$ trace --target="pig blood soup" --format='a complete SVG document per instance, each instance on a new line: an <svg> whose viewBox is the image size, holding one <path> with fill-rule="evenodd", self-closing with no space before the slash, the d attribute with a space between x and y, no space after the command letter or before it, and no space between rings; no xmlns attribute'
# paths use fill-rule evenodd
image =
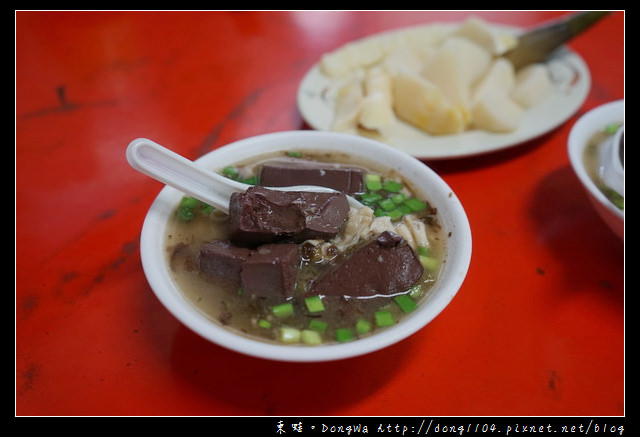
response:
<svg viewBox="0 0 640 437"><path fill-rule="evenodd" d="M416 199L401 175L385 173L375 166L352 162L348 156L322 153L310 155L305 152L303 159L334 163L363 169L373 182L365 191L354 196L370 204L376 215L389 215L393 223L401 222L399 210L412 213L427 229L429 247L415 247L424 268L424 273L412 287L400 293L367 297L349 296L345 289L345 295L304 297L309 281L321 274L330 266L367 242L362 242L341 252L330 244L324 244L324 255L320 255L317 247L306 242L299 244L300 262L294 296L287 299L282 296L257 297L246 293L235 283L200 272L198 257L201 246L213 240L224 240L228 238L229 221L227 216L194 199L184 198L170 219L166 239L166 253L172 276L183 294L191 303L214 322L240 334L267 342L308 345L312 345L351 341L373 334L378 330L395 324L427 300L445 258L446 238L438 222L437 212L429 207L426 199ZM218 170L228 177L254 184L257 180L257 173L262 163L278 157L270 156ZM395 209L389 206L394 199L400 207ZM327 259L327 253L333 258L332 262Z"/></svg>

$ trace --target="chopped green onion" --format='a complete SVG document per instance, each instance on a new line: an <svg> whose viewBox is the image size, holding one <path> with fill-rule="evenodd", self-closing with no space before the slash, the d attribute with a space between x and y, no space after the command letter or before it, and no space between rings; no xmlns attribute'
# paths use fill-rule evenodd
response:
<svg viewBox="0 0 640 437"><path fill-rule="evenodd" d="M302 157L302 154L300 152L294 151L290 151L286 152L286 156L298 158Z"/></svg>
<svg viewBox="0 0 640 437"><path fill-rule="evenodd" d="M440 261L436 258L431 256L425 256L421 255L420 254L419 259L424 268L429 271L433 271L438 269L440 265Z"/></svg>
<svg viewBox="0 0 640 437"><path fill-rule="evenodd" d="M307 310L311 313L321 312L325 310L325 307L320 296L311 296L313 297L309 297L305 298L305 303Z"/></svg>
<svg viewBox="0 0 640 437"><path fill-rule="evenodd" d="M618 193L614 190L610 190L609 197L613 204L617 207L622 210L624 210L624 197Z"/></svg>
<svg viewBox="0 0 640 437"><path fill-rule="evenodd" d="M393 316L391 312L386 310L382 310L374 312L374 317L377 327L385 327L393 325L395 322Z"/></svg>
<svg viewBox="0 0 640 437"><path fill-rule="evenodd" d="M311 319L309 323L308 328L315 331L320 333L324 333L328 327L328 323L318 319Z"/></svg>
<svg viewBox="0 0 640 437"><path fill-rule="evenodd" d="M409 198L406 193L401 191L405 188L402 183L393 179L385 180L378 174L369 173L365 175L365 186L367 191L359 195L359 200L365 205L373 209L375 217L388 216L393 220L398 219L405 215L423 210L428 206L428 204L416 198Z"/></svg>
<svg viewBox="0 0 640 437"><path fill-rule="evenodd" d="M239 174L237 169L231 166L227 166L223 168L222 173L223 175L227 177L236 180L239 176Z"/></svg>
<svg viewBox="0 0 640 437"><path fill-rule="evenodd" d="M241 182L242 182L249 185L257 185L257 177L253 176L242 180Z"/></svg>
<svg viewBox="0 0 640 437"><path fill-rule="evenodd" d="M191 221L195 216L195 214L192 208L186 207L180 207L177 212L177 216L180 220L185 221Z"/></svg>
<svg viewBox="0 0 640 437"><path fill-rule="evenodd" d="M297 329L292 327L285 326L279 328L278 333L278 338L281 342L290 344L299 342L301 338L301 331Z"/></svg>
<svg viewBox="0 0 640 437"><path fill-rule="evenodd" d="M407 211L400 208L396 208L392 210L388 211L384 211L386 210L379 208L375 210L374 211L374 216L379 217L383 216L387 216L391 218L391 220L396 220L402 217L408 213Z"/></svg>
<svg viewBox="0 0 640 437"><path fill-rule="evenodd" d="M251 176L247 178L242 178L239 172L235 167L231 166L227 166L222 169L222 174L226 177L230 179L245 183L251 185L257 185L257 176Z"/></svg>
<svg viewBox="0 0 640 437"><path fill-rule="evenodd" d="M621 210L624 210L624 198L621 194L609 187L603 184L599 184L599 188L603 193L615 206Z"/></svg>
<svg viewBox="0 0 640 437"><path fill-rule="evenodd" d="M426 208L426 203L419 200L420 199L414 198L410 198L405 201L404 204L405 205L411 209L411 211L415 212L420 211Z"/></svg>
<svg viewBox="0 0 640 437"><path fill-rule="evenodd" d="M364 319L359 319L356 323L355 328L357 333L360 334L365 334L371 331L371 323L368 321Z"/></svg>
<svg viewBox="0 0 640 437"><path fill-rule="evenodd" d="M215 209L214 207L203 202L201 202L200 207L200 213L203 215L207 215L211 213Z"/></svg>
<svg viewBox="0 0 640 437"><path fill-rule="evenodd" d="M377 174L373 174L369 173L365 175L365 185L368 190L373 191L377 191L381 189L382 189L382 185L381 176Z"/></svg>
<svg viewBox="0 0 640 437"><path fill-rule="evenodd" d="M397 194L393 194L390 198L396 205L401 205L407 198L406 194L402 193L395 193Z"/></svg>
<svg viewBox="0 0 640 437"><path fill-rule="evenodd" d="M396 208L396 204L394 203L392 199L387 198L379 202L378 204L382 209L386 211L390 211Z"/></svg>
<svg viewBox="0 0 640 437"><path fill-rule="evenodd" d="M402 183L392 180L387 180L383 183L382 188L386 191L396 193L400 192L401 191L403 187Z"/></svg>
<svg viewBox="0 0 640 437"><path fill-rule="evenodd" d="M400 308L404 313L409 313L417 309L417 305L410 296L406 294L401 294L403 295L398 295L393 298L395 302Z"/></svg>
<svg viewBox="0 0 640 437"><path fill-rule="evenodd" d="M177 216L180 220L185 221L191 221L195 216L195 209L198 205L198 200L192 197L185 196L181 200L177 212Z"/></svg>
<svg viewBox="0 0 640 437"><path fill-rule="evenodd" d="M197 207L200 201L198 199L191 197L186 196L182 198L179 206L181 207L188 208L193 208Z"/></svg>
<svg viewBox="0 0 640 437"><path fill-rule="evenodd" d="M275 316L279 318L282 318L290 316L294 313L294 311L292 303L288 302L273 306L272 311Z"/></svg>
<svg viewBox="0 0 640 437"><path fill-rule="evenodd" d="M407 293L411 298L415 299L419 298L422 294L422 287L418 284L416 284L409 289Z"/></svg>
<svg viewBox="0 0 640 437"><path fill-rule="evenodd" d="M395 220L401 218L401 217L406 214L401 210L399 209L395 209L391 211L388 211L385 215L389 216L392 220Z"/></svg>
<svg viewBox="0 0 640 437"><path fill-rule="evenodd" d="M303 343L310 345L317 345L322 343L322 338L319 332L310 329L306 329L301 331L301 338Z"/></svg>
<svg viewBox="0 0 640 437"><path fill-rule="evenodd" d="M613 134L619 129L620 125L619 123L612 123L604 127L604 132L608 134Z"/></svg>
<svg viewBox="0 0 640 437"><path fill-rule="evenodd" d="M215 208L195 198L186 196L182 198L180 203L178 207L177 214L178 218L183 221L192 221L199 212L202 215L207 215L211 213Z"/></svg>
<svg viewBox="0 0 640 437"><path fill-rule="evenodd" d="M367 192L360 195L360 199L363 204L370 206L374 205L380 200L384 198L379 194L375 192Z"/></svg>
<svg viewBox="0 0 640 437"><path fill-rule="evenodd" d="M349 341L354 339L354 335L352 331L350 329L346 328L337 328L335 332L335 337L338 342L344 342Z"/></svg>
<svg viewBox="0 0 640 437"><path fill-rule="evenodd" d="M431 255L429 247L425 246L419 246L417 250L418 251L418 255L423 256L431 256Z"/></svg>
<svg viewBox="0 0 640 437"><path fill-rule="evenodd" d="M397 210L401 212L404 215L408 214L412 212L410 208L407 206L403 204L402 204L398 206Z"/></svg>
<svg viewBox="0 0 640 437"><path fill-rule="evenodd" d="M264 319L260 319L257 323L259 327L266 329L270 329L272 325L268 320Z"/></svg>

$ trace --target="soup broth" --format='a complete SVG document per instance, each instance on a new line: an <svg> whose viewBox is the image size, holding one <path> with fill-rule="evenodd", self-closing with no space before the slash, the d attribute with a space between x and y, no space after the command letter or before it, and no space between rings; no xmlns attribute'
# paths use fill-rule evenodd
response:
<svg viewBox="0 0 640 437"><path fill-rule="evenodd" d="M584 155L584 162L586 171L591 179L602 193L620 210L624 210L624 196L605 184L600 175L600 169L602 164L600 161L600 150L603 146L616 132L623 123L615 123L606 126L591 137L588 142ZM623 162L623 156L619 157ZM621 148L621 154L623 149Z"/></svg>
<svg viewBox="0 0 640 437"><path fill-rule="evenodd" d="M203 273L200 268L198 260L201 248L211 240L227 240L229 236L229 217L194 199L185 198L170 219L166 236L167 259L174 279L186 298L212 321L244 335L267 342L310 345L349 341L364 337L397 323L428 299L430 291L436 282L446 254L446 237L438 221L437 211L429 206L428 199L419 199L409 183L398 174L389 172L370 164L354 163L348 156L323 153L308 154L288 153L300 159L360 168L379 186L368 184L354 196L367 205L377 226L384 225L380 230L370 229L367 237L353 238L347 229L353 222L354 209L350 210L350 218L335 238L328 240L308 240L298 244L299 262L293 295L288 297L278 296L260 297L246 293L235 282ZM387 295L359 296L351 295L349 289L337 294L308 296L309 284L330 268L348 257L389 226L396 234L405 235L424 268L419 279L407 289ZM254 184L258 182L258 172L262 165L283 156L266 156L216 170L228 177ZM416 229L424 231L424 236L416 236Z"/></svg>

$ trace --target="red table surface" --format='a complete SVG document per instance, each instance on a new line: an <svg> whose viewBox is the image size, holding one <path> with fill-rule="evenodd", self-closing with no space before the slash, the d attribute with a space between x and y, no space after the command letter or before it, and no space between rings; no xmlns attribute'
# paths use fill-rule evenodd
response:
<svg viewBox="0 0 640 437"><path fill-rule="evenodd" d="M132 139L146 136L192 159L234 140L275 131L308 129L296 106L296 91L304 75L323 54L351 40L390 29L439 21L460 21L472 14L493 22L530 27L568 12L301 11L245 12L16 11L16 128L15 412L17 416L496 416L624 416L625 408L624 242L614 235L595 212L570 167L566 147L569 131L579 116L598 105L624 98L624 11L617 11L568 44L589 66L593 84L583 105L566 123L539 138L507 150L471 158L425 162L441 175L462 200L473 232L473 255L468 275L458 295L432 323L399 344L365 356L325 363L284 363L247 357L207 342L177 321L156 299L140 266L139 239L143 218L163 184L135 172L125 161L125 148Z"/></svg>

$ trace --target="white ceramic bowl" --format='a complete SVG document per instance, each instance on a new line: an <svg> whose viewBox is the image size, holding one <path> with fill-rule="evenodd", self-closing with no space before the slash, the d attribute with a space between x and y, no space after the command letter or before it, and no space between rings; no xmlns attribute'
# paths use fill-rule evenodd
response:
<svg viewBox="0 0 640 437"><path fill-rule="evenodd" d="M624 239L624 212L615 206L598 188L585 169L584 160L584 153L590 138L609 124L624 121L624 100L618 100L594 108L581 117L572 128L568 140L568 154L573 170L581 182L597 212L604 221L620 238Z"/></svg>
<svg viewBox="0 0 640 437"><path fill-rule="evenodd" d="M450 236L447 243L447 254L439 280L432 290L430 298L421 304L418 309L392 327L383 329L371 336L346 343L311 346L281 345L264 342L239 335L210 320L188 302L172 279L165 255L164 238L169 217L184 194L168 186L163 189L153 203L144 221L141 237L141 254L144 271L154 292L163 305L181 322L196 333L216 344L247 355L281 361L304 362L315 362L349 358L384 348L408 337L429 323L445 308L456 294L464 281L470 262L472 244L470 226L465 212L459 200L446 183L426 165L409 155L391 147L365 138L344 134L315 131L291 131L262 135L242 140L219 148L198 159L198 163L213 169L218 169L256 155L283 150L322 150L337 151L394 169L405 176L415 188L418 194L429 200L432 206L437 208L440 222Z"/></svg>

